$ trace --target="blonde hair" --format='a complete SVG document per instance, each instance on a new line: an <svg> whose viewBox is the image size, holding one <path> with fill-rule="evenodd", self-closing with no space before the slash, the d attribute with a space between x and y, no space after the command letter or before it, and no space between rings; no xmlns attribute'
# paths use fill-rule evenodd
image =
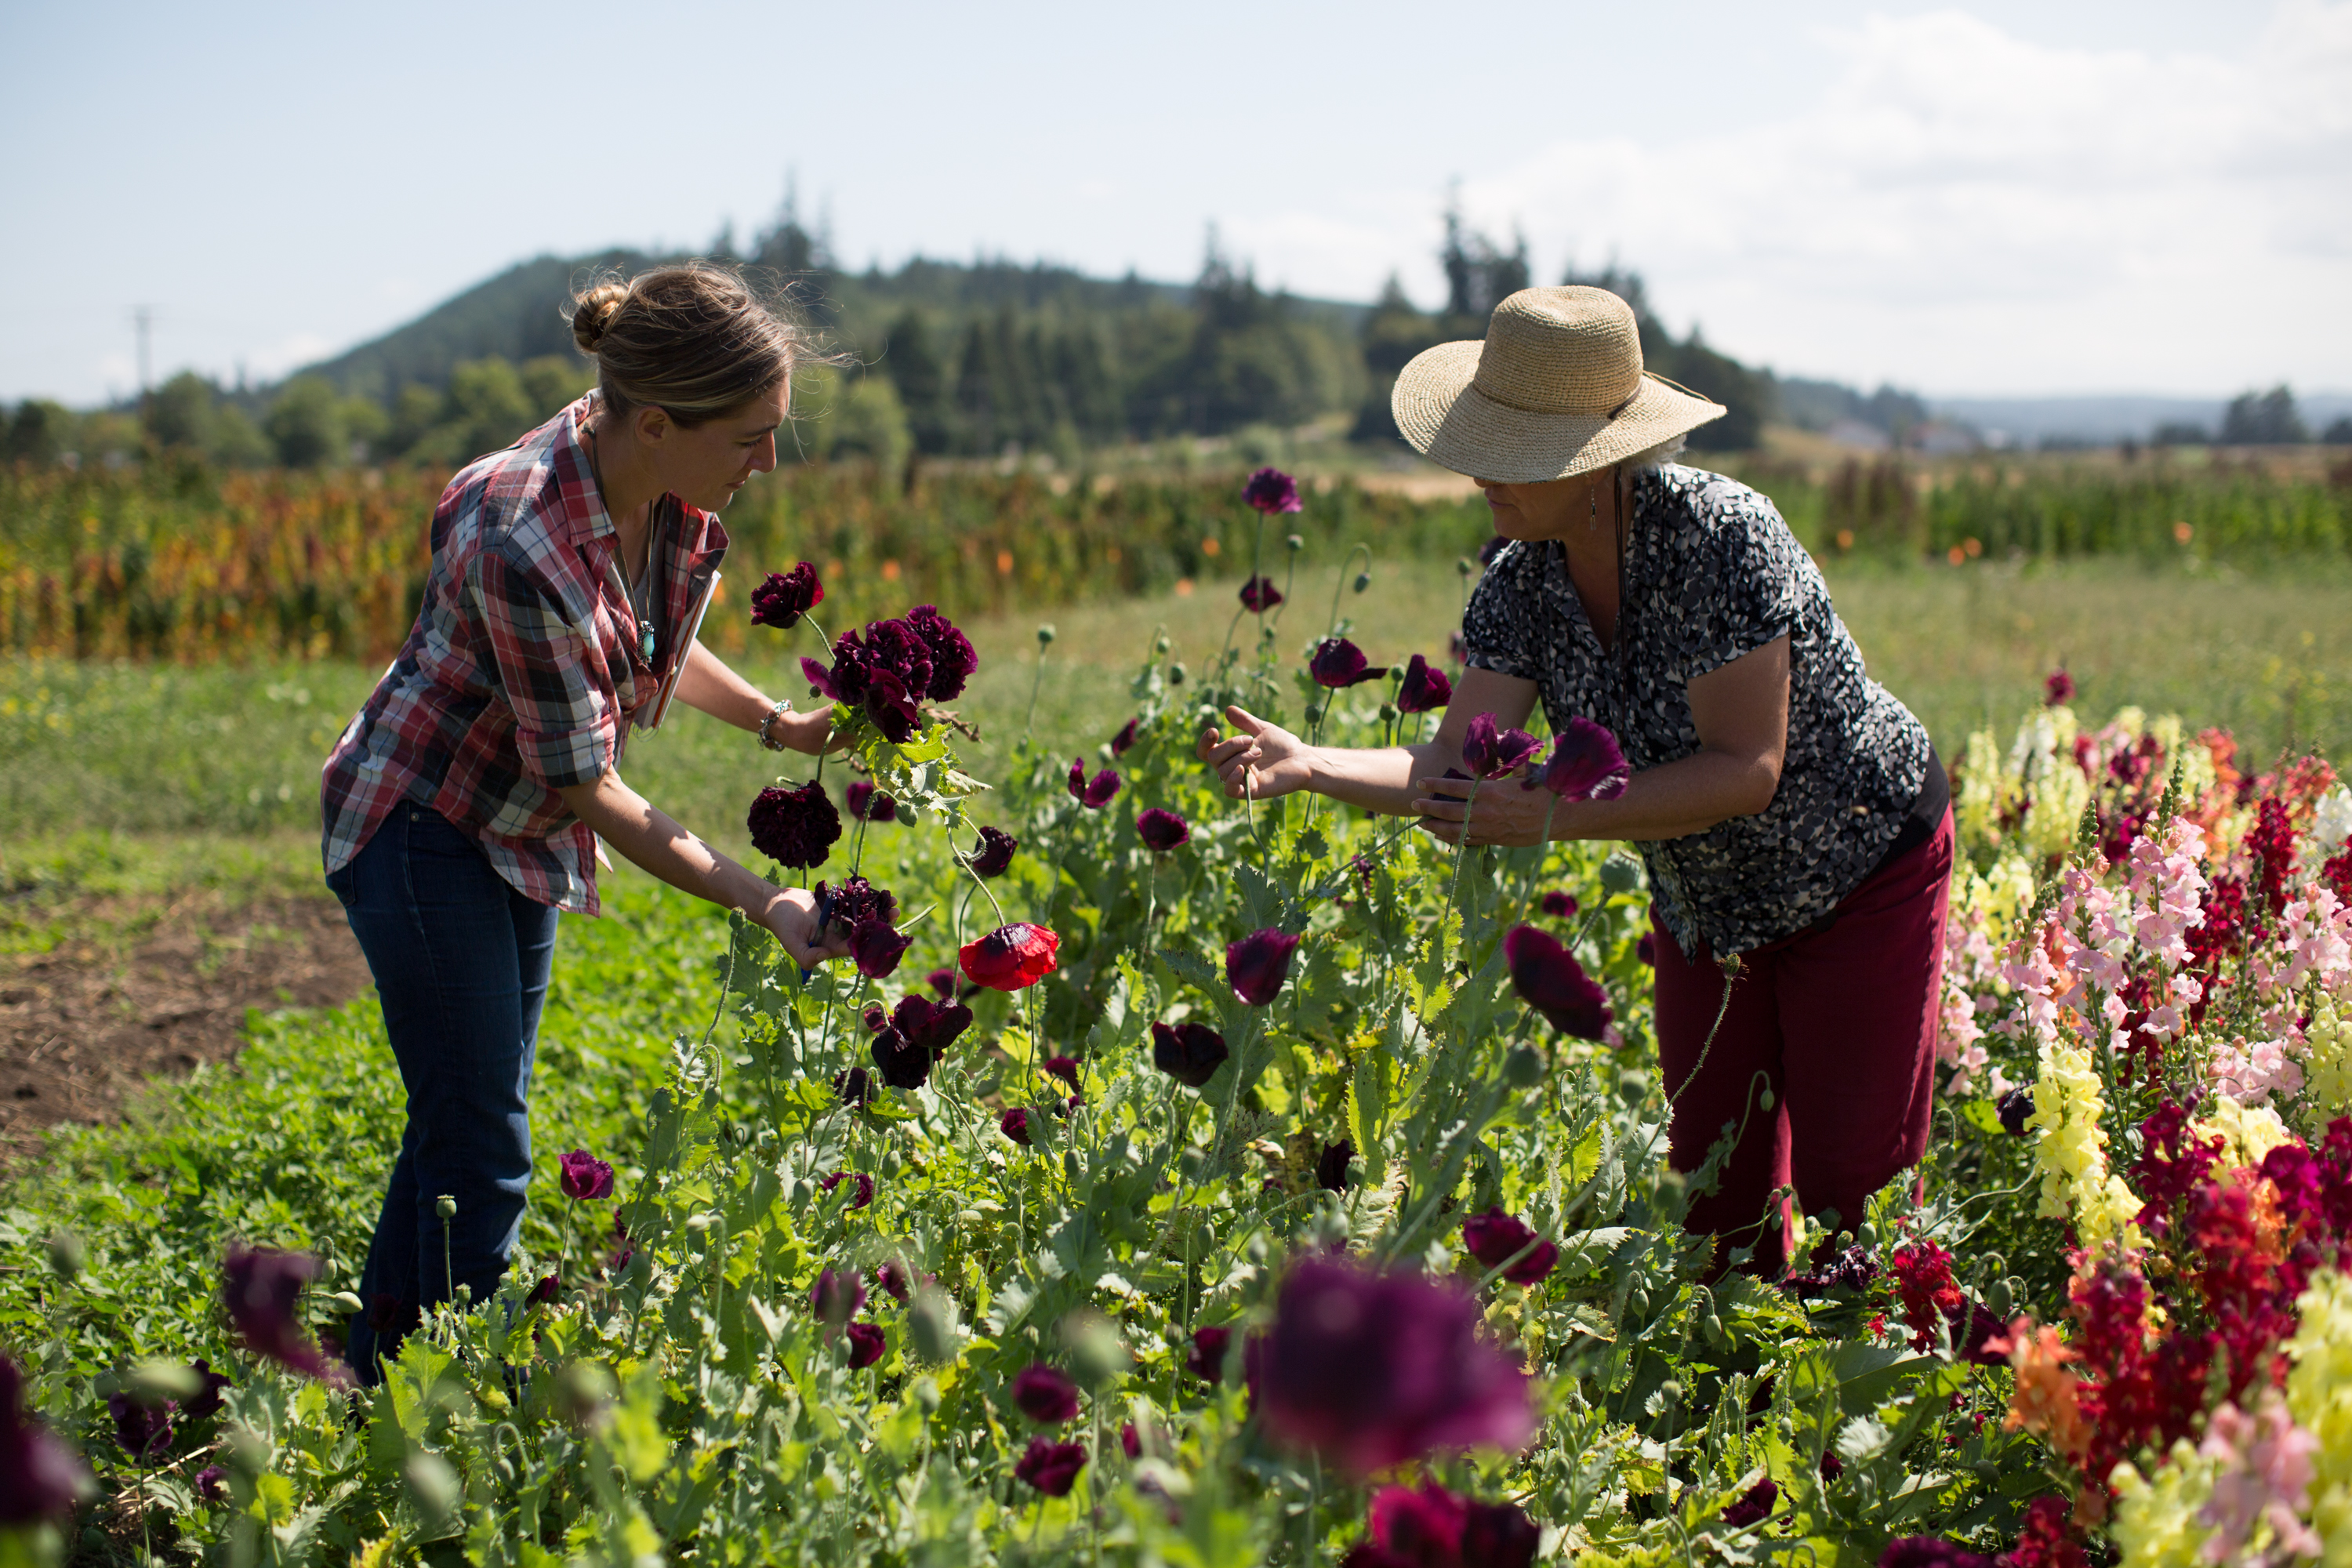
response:
<svg viewBox="0 0 2352 1568"><path fill-rule="evenodd" d="M660 406L682 426L694 428L731 411L789 379L803 359L821 358L806 331L760 299L734 269L706 261L697 260L653 268L626 280L614 271L595 279L571 299L570 321L578 348L596 361L603 405L617 417L638 406Z"/></svg>

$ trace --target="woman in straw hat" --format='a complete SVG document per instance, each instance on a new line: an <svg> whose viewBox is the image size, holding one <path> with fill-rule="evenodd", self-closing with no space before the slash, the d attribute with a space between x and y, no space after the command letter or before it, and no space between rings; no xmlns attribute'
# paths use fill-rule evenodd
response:
<svg viewBox="0 0 2352 1568"><path fill-rule="evenodd" d="M1478 479L1502 541L1464 619L1468 665L1433 742L1366 751L1316 746L1235 708L1231 737L1207 731L1200 750L1233 794L1265 798L1305 788L1373 811L1413 815L1446 843L1533 845L1544 832L1549 792L1487 786L1470 811L1461 749L1473 718L1520 725L1539 699L1556 733L1581 717L1613 731L1633 772L1615 799L1562 800L1549 818L1552 838L1635 841L1650 871L1660 1058L1671 1102L1670 1163L1694 1170L1727 1121L1743 1130L1714 1194L1693 1200L1685 1224L1754 1251L1751 1267L1776 1275L1786 1262L1788 1185L1808 1213L1858 1226L1868 1196L1922 1157L1927 1137L1952 836L1947 781L1920 721L1866 673L1818 570L1768 500L1732 479L1671 462L1687 432L1727 410L1643 371L1633 312L1605 289L1574 287L1520 290L1497 306L1485 341L1444 343L1416 357L1398 379L1392 407L1406 439L1433 460Z"/></svg>

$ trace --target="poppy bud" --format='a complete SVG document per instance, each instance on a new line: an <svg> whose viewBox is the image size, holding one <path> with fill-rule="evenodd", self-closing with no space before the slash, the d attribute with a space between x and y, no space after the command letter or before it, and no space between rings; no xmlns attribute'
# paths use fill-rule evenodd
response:
<svg viewBox="0 0 2352 1568"><path fill-rule="evenodd" d="M1036 638L1041 647L1049 645L1055 640L1057 634L1055 626L1050 623L1039 625L1036 633Z"/></svg>

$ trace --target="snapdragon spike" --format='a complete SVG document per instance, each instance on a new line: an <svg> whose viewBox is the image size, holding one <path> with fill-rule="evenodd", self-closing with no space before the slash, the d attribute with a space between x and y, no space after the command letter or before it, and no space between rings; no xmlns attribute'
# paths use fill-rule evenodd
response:
<svg viewBox="0 0 2352 1568"><path fill-rule="evenodd" d="M763 787L750 809L747 824L753 845L760 851L787 867L812 868L823 863L843 830L838 812L820 784L813 781L794 788Z"/></svg>
<svg viewBox="0 0 2352 1568"><path fill-rule="evenodd" d="M1571 952L1548 933L1529 924L1514 927L1505 937L1504 951L1513 986L1519 998L1563 1032L1583 1039L1601 1040L1612 1018L1612 1011L1602 988L1587 976Z"/></svg>
<svg viewBox="0 0 2352 1568"><path fill-rule="evenodd" d="M1314 1451L1355 1479L1434 1452L1484 1446L1517 1452L1536 1431L1526 1374L1512 1358L1478 1336L1476 1304L1466 1292L1406 1272L1378 1273L1341 1258L1308 1256L1294 1263L1278 1291L1273 1324L1245 1348L1245 1365L1266 1431L1284 1444Z"/></svg>
<svg viewBox="0 0 2352 1568"><path fill-rule="evenodd" d="M1027 922L1016 922L998 928L960 950L959 958L964 975L981 986L1008 992L1020 990L1036 983L1055 968L1059 938L1051 929Z"/></svg>
<svg viewBox="0 0 2352 1568"><path fill-rule="evenodd" d="M1319 643L1309 660L1309 672L1315 681L1325 689L1338 689L1384 678L1388 672L1386 667L1370 666L1363 651L1347 637L1329 637Z"/></svg>
<svg viewBox="0 0 2352 1568"><path fill-rule="evenodd" d="M1477 779L1490 781L1507 776L1527 763L1539 744L1533 736L1517 729L1500 727L1491 713L1481 713L1471 721L1465 735L1462 752L1464 764Z"/></svg>
<svg viewBox="0 0 2352 1568"><path fill-rule="evenodd" d="M1442 710L1449 704L1453 695L1451 680L1444 671L1430 665L1422 655L1413 654L1409 660L1394 702L1398 710L1405 714L1415 714Z"/></svg>
<svg viewBox="0 0 2352 1568"><path fill-rule="evenodd" d="M1549 1276L1557 1265L1559 1251L1555 1244L1543 1239L1524 1222L1496 1205L1483 1214L1470 1217L1463 1226L1464 1247L1486 1269L1503 1268L1502 1279L1511 1283L1530 1287Z"/></svg>
<svg viewBox="0 0 2352 1568"><path fill-rule="evenodd" d="M1261 1006L1270 1004L1278 994L1286 979L1292 957L1303 938L1268 928L1228 944L1225 962L1226 976L1237 997L1247 1005Z"/></svg>
<svg viewBox="0 0 2352 1568"><path fill-rule="evenodd" d="M1155 855L1165 855L1181 847L1190 840L1189 824L1181 815L1158 807L1148 807L1138 815L1136 825L1139 839Z"/></svg>
<svg viewBox="0 0 2352 1568"><path fill-rule="evenodd" d="M1055 1442L1042 1436L1034 1437L1014 1468L1015 1478L1047 1496L1059 1497L1068 1495L1088 1460L1083 1445L1076 1442Z"/></svg>
<svg viewBox="0 0 2352 1568"><path fill-rule="evenodd" d="M1267 576L1258 575L1251 578L1243 584L1239 592L1240 601L1249 612L1261 616L1283 603L1285 597Z"/></svg>
<svg viewBox="0 0 2352 1568"><path fill-rule="evenodd" d="M1228 1058L1229 1049L1221 1033L1205 1025L1190 1021L1174 1026L1155 1020L1151 1026L1154 1067L1189 1088L1202 1088Z"/></svg>
<svg viewBox="0 0 2352 1568"><path fill-rule="evenodd" d="M814 564L803 560L790 573L768 574L751 595L751 623L779 629L790 629L825 595Z"/></svg>
<svg viewBox="0 0 2352 1568"><path fill-rule="evenodd" d="M583 1149L574 1149L561 1157L560 1184L565 1195L575 1200L597 1201L611 1197L614 1187L614 1173L612 1164L596 1159Z"/></svg>
<svg viewBox="0 0 2352 1568"><path fill-rule="evenodd" d="M1041 1425L1058 1426L1074 1419L1078 1412L1077 1386L1066 1374L1045 1363L1035 1363L1022 1370L1013 1380L1011 1391L1013 1403L1029 1420Z"/></svg>
<svg viewBox="0 0 2352 1568"><path fill-rule="evenodd" d="M1544 766L1522 783L1525 789L1541 787L1566 800L1612 800L1624 794L1632 771L1612 733L1605 727L1583 718L1572 718L1557 737Z"/></svg>
<svg viewBox="0 0 2352 1568"><path fill-rule="evenodd" d="M979 843L971 854L970 866L975 875L984 879L992 879L1009 869L1019 846L1018 840L995 827L982 826L979 830Z"/></svg>
<svg viewBox="0 0 2352 1568"><path fill-rule="evenodd" d="M271 1249L232 1247L225 1259L223 1299L230 1322L248 1349L300 1373L339 1385L349 1381L349 1371L341 1363L329 1362L298 1321L297 1304L302 1287L317 1274L316 1260L305 1254Z"/></svg>
<svg viewBox="0 0 2352 1568"><path fill-rule="evenodd" d="M1296 481L1292 476L1269 466L1255 470L1244 486L1244 499L1248 505L1266 515L1295 513L1304 509Z"/></svg>

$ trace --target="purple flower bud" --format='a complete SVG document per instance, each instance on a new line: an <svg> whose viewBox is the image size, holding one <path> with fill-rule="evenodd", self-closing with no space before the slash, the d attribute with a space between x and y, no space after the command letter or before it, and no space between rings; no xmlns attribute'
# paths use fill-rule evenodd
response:
<svg viewBox="0 0 2352 1568"><path fill-rule="evenodd" d="M855 1181L855 1194L849 1205L852 1210L861 1209L870 1205L874 1196L875 1185L872 1176L866 1173L843 1170L821 1179L819 1185L822 1192L830 1194L845 1180Z"/></svg>
<svg viewBox="0 0 2352 1568"><path fill-rule="evenodd" d="M961 695L978 663L976 652L966 636L928 604L912 608L906 618L930 655L930 677L923 693L932 701L946 701Z"/></svg>
<svg viewBox="0 0 2352 1568"><path fill-rule="evenodd" d="M1042 1436L1034 1437L1014 1468L1015 1477L1047 1496L1061 1497L1068 1494L1088 1460L1083 1445L1076 1442L1054 1442Z"/></svg>
<svg viewBox="0 0 2352 1568"><path fill-rule="evenodd" d="M869 919L859 923L853 931L850 941L851 955L860 974L868 979L883 979L893 973L913 940L880 919Z"/></svg>
<svg viewBox="0 0 2352 1568"><path fill-rule="evenodd" d="M1261 615L1283 603L1285 597L1276 587L1269 577L1259 575L1246 581L1239 592L1240 602L1252 613Z"/></svg>
<svg viewBox="0 0 2352 1568"><path fill-rule="evenodd" d="M1565 800L1609 800L1622 796L1630 779L1630 768L1612 733L1604 727L1580 717L1572 719L1558 735L1548 761L1539 772L1522 783L1523 789L1545 787Z"/></svg>
<svg viewBox="0 0 2352 1568"><path fill-rule="evenodd" d="M1113 738L1109 743L1113 758L1122 756L1136 742L1139 721L1139 718L1130 718Z"/></svg>
<svg viewBox="0 0 2352 1568"><path fill-rule="evenodd" d="M1318 644L1309 661L1309 670L1314 681L1327 689L1339 689L1385 677L1387 667L1369 667L1366 656L1351 640L1342 637L1329 637Z"/></svg>
<svg viewBox="0 0 2352 1568"><path fill-rule="evenodd" d="M1222 1034L1205 1025L1190 1022L1172 1026L1156 1020L1150 1025L1154 1042L1153 1066L1186 1086L1196 1089L1203 1087L1227 1059L1230 1053Z"/></svg>
<svg viewBox="0 0 2352 1568"><path fill-rule="evenodd" d="M272 1249L231 1247L225 1260L223 1299L231 1324L247 1348L296 1372L341 1386L350 1382L350 1371L342 1363L328 1361L298 1321L296 1305L303 1286L316 1275L317 1264L310 1255Z"/></svg>
<svg viewBox="0 0 2352 1568"><path fill-rule="evenodd" d="M902 1305L907 1302L914 1279L908 1266L892 1258L882 1263L871 1272L876 1286Z"/></svg>
<svg viewBox="0 0 2352 1568"><path fill-rule="evenodd" d="M1009 868L1019 847L1017 839L990 826L979 828L980 842L971 854L971 868L975 875L984 879L1001 875Z"/></svg>
<svg viewBox="0 0 2352 1568"><path fill-rule="evenodd" d="M1247 504L1267 515L1295 513L1304 509L1296 481L1291 476L1271 467L1264 467L1253 473L1244 486L1244 500Z"/></svg>
<svg viewBox="0 0 2352 1568"><path fill-rule="evenodd" d="M1738 1500L1724 1509L1721 1518L1726 1526L1742 1528L1760 1522L1770 1516L1777 1504L1779 1490L1777 1484L1768 1478L1759 1481Z"/></svg>
<svg viewBox="0 0 2352 1568"><path fill-rule="evenodd" d="M1266 928L1227 945L1225 973L1237 997L1246 1005L1259 1006L1270 1004L1279 993L1287 976L1292 956L1302 937Z"/></svg>
<svg viewBox="0 0 2352 1568"><path fill-rule="evenodd" d="M1557 1028L1579 1038L1601 1039L1613 1015L1603 990L1585 974L1573 954L1548 933L1531 925L1514 927L1505 937L1504 952L1514 987L1520 999L1546 1017Z"/></svg>
<svg viewBox="0 0 2352 1568"><path fill-rule="evenodd" d="M874 1102L878 1097L878 1090L865 1068L854 1067L834 1076L831 1086L843 1103L853 1108L859 1108Z"/></svg>
<svg viewBox="0 0 2352 1568"><path fill-rule="evenodd" d="M1452 700L1452 683L1444 672L1428 664L1422 655L1414 654L1410 658L1395 700L1399 712L1415 714L1444 709Z"/></svg>
<svg viewBox="0 0 2352 1568"><path fill-rule="evenodd" d="M2071 675L2063 668L2053 672L2045 681L2045 705L2055 707L2070 701L2076 694L2076 686Z"/></svg>
<svg viewBox="0 0 2352 1568"><path fill-rule="evenodd" d="M2029 1122L2034 1110L2033 1093L2030 1087L2021 1086L2011 1089L2000 1097L1997 1106L1998 1117L2004 1130L2012 1136L2022 1137L2027 1133Z"/></svg>
<svg viewBox="0 0 2352 1568"><path fill-rule="evenodd" d="M1029 1113L1025 1108L1011 1108L1001 1113L999 1123L1001 1133L1010 1141L1024 1147L1032 1146L1033 1141L1028 1128Z"/></svg>
<svg viewBox="0 0 2352 1568"><path fill-rule="evenodd" d="M1463 1228L1464 1246L1485 1269L1505 1268L1501 1278L1511 1283L1530 1287L1545 1279L1557 1265L1559 1251L1555 1244L1544 1239L1516 1216L1496 1206L1465 1220Z"/></svg>
<svg viewBox="0 0 2352 1568"><path fill-rule="evenodd" d="M1016 1374L1010 1388L1013 1403L1028 1419L1040 1425L1057 1426L1074 1419L1078 1412L1077 1385L1064 1373L1045 1363L1036 1362Z"/></svg>
<svg viewBox="0 0 2352 1568"><path fill-rule="evenodd" d="M1316 1168L1316 1182L1321 1190L1343 1194L1349 1184L1349 1169L1355 1153L1351 1141L1343 1139L1337 1142L1325 1145L1318 1157Z"/></svg>
<svg viewBox="0 0 2352 1568"><path fill-rule="evenodd" d="M1578 911L1579 906L1577 900L1565 890L1557 889L1545 893L1540 902L1540 910L1546 916L1559 919L1572 918Z"/></svg>
<svg viewBox="0 0 2352 1568"><path fill-rule="evenodd" d="M849 1347L848 1365L854 1370L861 1370L880 1362L887 1349L887 1338L882 1329L873 1324L863 1322L851 1322L845 1326Z"/></svg>
<svg viewBox="0 0 2352 1568"><path fill-rule="evenodd" d="M1121 786L1120 774L1108 768L1102 769L1089 780L1086 776L1082 759L1074 759L1067 777L1066 785L1070 795L1088 809L1099 809L1116 796Z"/></svg>
<svg viewBox="0 0 2352 1568"><path fill-rule="evenodd" d="M1216 1326L1195 1329L1185 1359L1185 1368L1192 1375L1211 1384L1222 1384L1225 1360L1234 1332L1230 1327Z"/></svg>
<svg viewBox="0 0 2352 1568"><path fill-rule="evenodd" d="M1470 721L1463 743L1463 763L1477 778L1489 781L1507 776L1526 763L1538 744L1533 736L1514 728L1499 728L1492 713L1480 713Z"/></svg>
<svg viewBox="0 0 2352 1568"><path fill-rule="evenodd" d="M1190 837L1189 825L1181 815L1157 807L1149 807L1139 814L1136 823L1139 839L1155 855L1164 855L1187 843Z"/></svg>
<svg viewBox="0 0 2352 1568"><path fill-rule="evenodd" d="M1140 1434L1135 1423L1130 1421L1121 1424L1120 1439L1122 1451L1130 1461L1141 1458L1143 1446Z"/></svg>
<svg viewBox="0 0 2352 1568"><path fill-rule="evenodd" d="M218 1464L206 1466L196 1473L194 1482L197 1495L205 1501L215 1503L227 1500L226 1470Z"/></svg>
<svg viewBox="0 0 2352 1568"><path fill-rule="evenodd" d="M826 1326L826 1337L828 1341L863 1308L866 1298L864 1284L855 1269L826 1269L821 1271L811 1291L812 1308Z"/></svg>
<svg viewBox="0 0 2352 1568"><path fill-rule="evenodd" d="M158 1458L169 1446L172 1436L172 1415L176 1404L167 1398L151 1405L126 1391L109 1395L108 1407L117 1445L134 1460Z"/></svg>
<svg viewBox="0 0 2352 1568"><path fill-rule="evenodd" d="M845 786L845 795L848 812L853 818L873 822L888 822L898 819L898 806L892 796L879 792L870 781L857 778Z"/></svg>
<svg viewBox="0 0 2352 1568"><path fill-rule="evenodd" d="M788 574L769 574L751 595L751 624L788 630L825 596L814 565L803 560Z"/></svg>
<svg viewBox="0 0 2352 1568"><path fill-rule="evenodd" d="M823 864L842 829L838 813L822 787L813 781L792 790L772 786L762 789L750 808L747 824L754 847L785 866L806 868Z"/></svg>
<svg viewBox="0 0 2352 1568"><path fill-rule="evenodd" d="M582 1149L574 1149L561 1157L560 1187L566 1196L576 1200L595 1201L610 1197L614 1188L614 1170L610 1163L596 1159Z"/></svg>

